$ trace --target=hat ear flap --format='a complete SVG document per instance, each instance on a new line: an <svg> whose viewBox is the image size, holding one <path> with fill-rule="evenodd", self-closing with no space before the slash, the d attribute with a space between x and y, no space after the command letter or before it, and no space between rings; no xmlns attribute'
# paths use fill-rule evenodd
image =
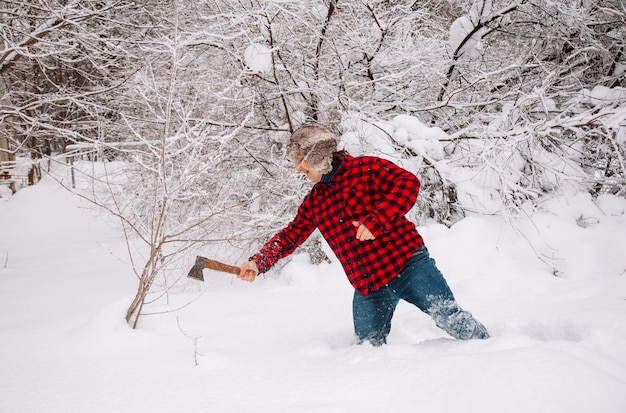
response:
<svg viewBox="0 0 626 413"><path fill-rule="evenodd" d="M336 142L333 140L327 140L316 143L309 151L305 157L309 165L314 171L323 175L332 169L332 165L333 153L336 149Z"/></svg>

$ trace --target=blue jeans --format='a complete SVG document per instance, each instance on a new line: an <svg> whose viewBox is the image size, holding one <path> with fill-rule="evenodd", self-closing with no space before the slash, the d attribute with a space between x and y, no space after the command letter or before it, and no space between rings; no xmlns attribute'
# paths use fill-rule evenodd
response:
<svg viewBox="0 0 626 413"><path fill-rule="evenodd" d="M391 321L393 314L400 299L407 301L432 317L436 325L455 338L464 340L490 338L485 326L473 318L472 314L461 309L458 305L446 281L436 266L435 262L430 256L426 247L422 247L411 257L400 274L383 287L364 296L355 291L353 302L353 316L355 332L359 343L368 341L376 347L386 343L386 339L391 329Z"/></svg>

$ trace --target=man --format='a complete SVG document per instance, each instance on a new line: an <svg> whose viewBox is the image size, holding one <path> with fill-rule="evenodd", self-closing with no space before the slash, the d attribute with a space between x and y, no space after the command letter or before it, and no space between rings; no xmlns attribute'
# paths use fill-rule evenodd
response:
<svg viewBox="0 0 626 413"><path fill-rule="evenodd" d="M241 265L239 279L253 282L257 275L267 271L280 259L290 254L318 228L342 265L349 281L355 289L353 301L353 316L355 333L359 343L368 341L375 346L385 344L390 330L393 313L400 299L413 304L432 317L436 324L457 339L487 339L489 335L485 327L468 312L460 308L445 280L437 268L414 224L405 217L416 201L421 183L416 176L389 161L375 157L352 157L344 151L337 151L338 137L323 125L313 123L304 125L293 133L287 146L287 155L297 163L297 171L303 173L315 184L302 202L293 221L265 244L258 253Z"/></svg>

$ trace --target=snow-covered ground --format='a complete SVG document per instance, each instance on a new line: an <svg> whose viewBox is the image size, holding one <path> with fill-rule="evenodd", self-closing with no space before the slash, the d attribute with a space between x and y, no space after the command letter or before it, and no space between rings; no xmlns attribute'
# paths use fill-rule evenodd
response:
<svg viewBox="0 0 626 413"><path fill-rule="evenodd" d="M436 224L419 227L430 250L460 302L488 327L494 338L485 341L459 342L448 337L425 315L403 302L397 309L388 346L353 345L351 313L352 290L337 263L312 266L305 255L297 255L282 271L250 284L222 274L205 272L206 284L191 282L185 293L172 294L148 310L162 313L141 318L136 331L127 326L123 317L138 285L126 261L124 240L106 215L96 212L47 176L41 182L0 200L0 413L49 412L298 412L333 413L337 412L504 413L511 412L626 413L626 199L605 196L595 201L582 194L563 195L543 204L543 212L526 217L469 217L448 228ZM188 303L177 312L166 311Z"/></svg>

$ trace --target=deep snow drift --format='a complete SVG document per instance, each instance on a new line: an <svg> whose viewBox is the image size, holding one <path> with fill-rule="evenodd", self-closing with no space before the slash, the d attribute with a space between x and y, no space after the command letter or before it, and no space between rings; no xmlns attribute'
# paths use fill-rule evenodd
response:
<svg viewBox="0 0 626 413"><path fill-rule="evenodd" d="M249 285L229 275L205 272L206 284L190 281L185 293L172 294L147 309L158 314L141 318L137 331L129 328L122 319L136 289L136 280L127 264L124 242L107 215L97 213L46 175L42 182L0 202L0 412L253 412L498 412L624 413L626 403L626 200L606 195L594 201L585 194L562 195L542 204L542 212L525 217L468 217L449 229L438 224L419 227L429 248L460 303L486 325L494 337L486 341L462 342L448 338L425 314L402 302L395 316L388 345L379 348L353 345L351 313L352 290L337 263L311 265L306 255L298 255L281 271Z"/></svg>

